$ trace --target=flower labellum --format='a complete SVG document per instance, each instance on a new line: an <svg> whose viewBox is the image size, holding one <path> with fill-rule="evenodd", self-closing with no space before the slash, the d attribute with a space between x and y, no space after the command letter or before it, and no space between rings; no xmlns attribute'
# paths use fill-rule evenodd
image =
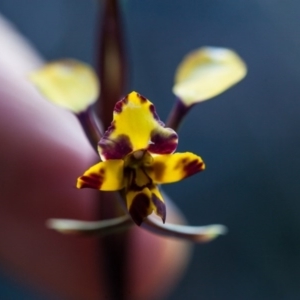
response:
<svg viewBox="0 0 300 300"><path fill-rule="evenodd" d="M205 166L201 158L193 153L172 153L177 149L178 138L177 134L172 128L166 128L163 122L159 119L154 106L150 101L136 92L132 92L115 105L112 123L98 143L98 149L102 161L88 169L77 181L77 188L92 188L104 191L111 191L122 190L129 213L136 224L140 225L147 216L154 212L165 222L166 214L165 204L158 187L159 184L176 182L203 170Z"/></svg>

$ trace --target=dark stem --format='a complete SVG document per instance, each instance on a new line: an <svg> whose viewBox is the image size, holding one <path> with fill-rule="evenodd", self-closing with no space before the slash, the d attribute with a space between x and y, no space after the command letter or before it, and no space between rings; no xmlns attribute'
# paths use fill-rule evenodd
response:
<svg viewBox="0 0 300 300"><path fill-rule="evenodd" d="M101 88L100 98L96 104L95 110L103 125L105 130L108 128L112 120L115 103L121 98L124 92L125 78L125 60L123 48L122 30L118 0L103 0L103 13L102 22L100 22L98 32L101 36L99 43L97 67L98 74L100 78ZM126 289L128 285L126 273L130 270L127 269L128 233L124 233L112 236L105 237L99 240L99 245L103 250L104 257L99 257L99 264L105 266L106 284L110 295L109 300L122 300L126 299ZM101 220L119 216L123 214L120 207L117 193L106 193L104 192L100 194L99 205L97 209L98 216Z"/></svg>
<svg viewBox="0 0 300 300"><path fill-rule="evenodd" d="M166 124L166 126L171 128L175 130L176 131L178 130L184 117L188 112L192 106L193 105L189 106L184 105L182 101L179 99L177 99L173 106L171 111L168 117Z"/></svg>
<svg viewBox="0 0 300 300"><path fill-rule="evenodd" d="M96 151L97 153L97 145L103 133L103 129L101 127L100 121L95 114L91 106L87 110L76 115L82 126L89 141L92 146Z"/></svg>
<svg viewBox="0 0 300 300"><path fill-rule="evenodd" d="M100 100L98 103L97 112L99 117L102 121L105 129L109 126L112 119L112 115L115 103L121 98L124 92L126 66L123 46L122 31L122 27L118 2L117 0L104 0L104 10L103 19L101 23L99 32L102 33L100 41L99 50L100 54L97 68L101 83L101 89Z"/></svg>
<svg viewBox="0 0 300 300"><path fill-rule="evenodd" d="M128 288L127 275L128 271L129 273L127 260L128 256L128 239L129 235L128 230L117 234L105 236L99 239L99 246L102 248L104 257L100 257L100 262L101 266L104 266L104 271L101 267L101 271L106 273L105 274L106 283L109 294L108 300L123 300L127 299L126 294ZM120 196L118 192L100 192L100 200L101 202L100 219L108 219L113 217L120 216L124 214L123 210L120 204Z"/></svg>

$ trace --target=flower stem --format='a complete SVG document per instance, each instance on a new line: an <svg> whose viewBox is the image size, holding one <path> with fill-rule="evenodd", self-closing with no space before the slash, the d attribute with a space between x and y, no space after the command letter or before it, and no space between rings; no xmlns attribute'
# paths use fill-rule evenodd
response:
<svg viewBox="0 0 300 300"><path fill-rule="evenodd" d="M92 146L96 151L97 153L97 145L102 135L103 131L100 121L95 114L91 106L87 110L76 115L82 126L89 141Z"/></svg>
<svg viewBox="0 0 300 300"><path fill-rule="evenodd" d="M104 3L104 12L102 22L100 22L100 30L101 34L99 50L98 69L98 73L100 77L101 85L101 90L100 101L98 101L98 107L96 108L99 116L103 123L104 128L107 128L110 124L115 103L120 99L124 92L126 66L123 45L121 20L118 2L117 0L106 0Z"/></svg>
<svg viewBox="0 0 300 300"><path fill-rule="evenodd" d="M166 126L171 128L177 131L184 117L188 112L192 106L187 106L179 99L177 99L168 117L166 124Z"/></svg>
<svg viewBox="0 0 300 300"><path fill-rule="evenodd" d="M102 0L103 4L103 18L99 25L99 29L98 33L100 34L97 67L101 85L101 93L95 108L96 113L102 122L104 129L108 128L110 124L115 104L123 95L125 82L125 58L123 49L122 28L118 0ZM99 245L103 250L105 258L99 257L101 264L105 266L107 283L110 293L110 299L115 300L123 300L127 298L126 294L127 278L126 273L128 272L127 267L128 233L124 232L115 236L107 236L99 240ZM100 197L99 206L97 210L98 216L101 220L113 217L120 216L117 193L100 193ZM104 200L110 198L108 202Z"/></svg>

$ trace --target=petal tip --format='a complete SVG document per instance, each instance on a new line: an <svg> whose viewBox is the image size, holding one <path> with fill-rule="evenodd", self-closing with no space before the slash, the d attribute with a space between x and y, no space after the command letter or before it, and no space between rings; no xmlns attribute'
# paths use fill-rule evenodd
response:
<svg viewBox="0 0 300 300"><path fill-rule="evenodd" d="M139 226L140 226L146 217L152 212L151 207L150 200L147 194L145 194L142 192L135 195L129 208L129 213L131 216L134 222Z"/></svg>
<svg viewBox="0 0 300 300"><path fill-rule="evenodd" d="M199 235L199 240L197 241L204 242L209 242L217 238L218 236L227 234L228 230L226 226L217 224L215 225L213 225L205 226L205 230L202 236L200 237Z"/></svg>
<svg viewBox="0 0 300 300"><path fill-rule="evenodd" d="M47 228L52 229L63 234L77 234L76 230L74 230L73 226L67 221L63 219L50 219L46 221L46 226Z"/></svg>
<svg viewBox="0 0 300 300"><path fill-rule="evenodd" d="M97 189L100 190L101 188L102 183L103 179L100 175L101 174L91 174L87 175L84 175L79 177L77 180L76 186L78 189L87 188Z"/></svg>
<svg viewBox="0 0 300 300"><path fill-rule="evenodd" d="M162 235L171 237L184 239L192 242L201 243L205 243L209 242L213 240L219 236L227 233L227 229L225 226L217 224L205 226L196 226L182 225L166 223L163 225L159 222L150 216L146 220L142 226L147 229L151 231Z"/></svg>
<svg viewBox="0 0 300 300"><path fill-rule="evenodd" d="M152 197L152 202L155 208L155 213L160 217L161 217L163 223L165 223L166 219L166 206L162 199L161 199L155 195L153 192Z"/></svg>
<svg viewBox="0 0 300 300"><path fill-rule="evenodd" d="M175 78L175 83L173 87L173 93L188 107L196 103L213 98L225 91L240 81L246 76L247 70L245 62L232 50L226 48L216 47L202 47L188 54L183 60L178 67Z"/></svg>

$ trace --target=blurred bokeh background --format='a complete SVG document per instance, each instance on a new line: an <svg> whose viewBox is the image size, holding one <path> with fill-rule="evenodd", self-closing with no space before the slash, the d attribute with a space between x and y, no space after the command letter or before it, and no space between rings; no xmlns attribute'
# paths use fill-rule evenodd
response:
<svg viewBox="0 0 300 300"><path fill-rule="evenodd" d="M206 171L185 181L164 188L193 225L220 223L229 227L229 234L207 245L196 245L191 263L183 279L167 299L210 299L214 300L239 299L300 299L300 203L299 199L300 159L300 101L300 58L300 2L291 0L233 0L229 1L217 0L123 0L122 5L124 27L129 63L128 92L135 89L154 102L162 119L166 118L174 100L171 90L176 66L187 52L204 45L228 47L236 50L247 63L249 72L245 80L216 98L198 105L192 109L180 130L179 150L199 153L207 164ZM96 55L95 39L98 14L96 0L53 0L49 1L31 0L0 0L0 13L13 22L20 32L29 39L47 61L63 57L72 57L94 64ZM0 280L0 299L45 299L45 295L35 295L33 291L1 273Z"/></svg>

